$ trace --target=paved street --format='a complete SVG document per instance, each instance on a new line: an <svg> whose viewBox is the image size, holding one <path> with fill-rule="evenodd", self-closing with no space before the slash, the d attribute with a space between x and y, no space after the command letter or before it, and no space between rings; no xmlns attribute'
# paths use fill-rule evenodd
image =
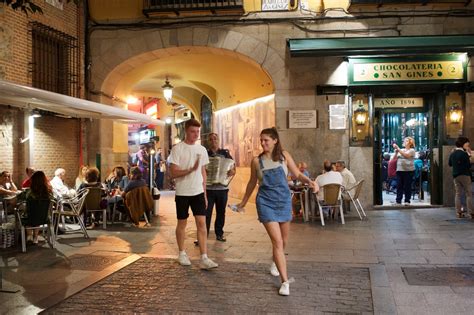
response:
<svg viewBox="0 0 474 315"><path fill-rule="evenodd" d="M209 313L321 313L328 312L394 314L471 314L474 306L474 288L469 274L474 262L474 221L455 219L454 210L446 208L435 209L370 211L368 220L362 222L352 214L347 218L345 226L333 221L323 228L317 223L293 222L287 253L290 275L297 280L291 287L291 297L278 297L278 281L269 275L267 270L271 255L270 243L263 228L257 221L254 207L249 206L245 214L228 213L225 231L228 242L215 242L212 229L209 244L209 256L220 263L220 267L209 272L196 269L199 253L192 243L196 232L193 222L188 225L186 247L193 263L190 269L182 267L173 262L177 251L174 233L175 217L172 193L164 193L160 206L160 215L151 227L138 229L117 224L104 231L100 229L92 230L89 242L79 235L60 235L57 250L52 250L45 246L29 246L26 254L13 250L2 250L3 289L19 289L18 293L0 293L1 314L31 314L47 309L47 313L74 313L84 309L97 312L148 313L157 312L174 313L200 312Z"/></svg>

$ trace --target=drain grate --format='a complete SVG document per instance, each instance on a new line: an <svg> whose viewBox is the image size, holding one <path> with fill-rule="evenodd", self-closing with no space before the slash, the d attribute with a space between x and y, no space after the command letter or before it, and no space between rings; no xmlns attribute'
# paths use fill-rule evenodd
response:
<svg viewBox="0 0 474 315"><path fill-rule="evenodd" d="M466 267L402 267L402 270L409 285L434 286L474 286L474 268Z"/></svg>
<svg viewBox="0 0 474 315"><path fill-rule="evenodd" d="M62 268L78 270L85 270L100 271L113 264L129 256L129 254L121 253L119 254L110 252L112 253L109 255L88 255L76 254L71 256L66 260L61 261L54 264L53 263L53 267L58 268Z"/></svg>

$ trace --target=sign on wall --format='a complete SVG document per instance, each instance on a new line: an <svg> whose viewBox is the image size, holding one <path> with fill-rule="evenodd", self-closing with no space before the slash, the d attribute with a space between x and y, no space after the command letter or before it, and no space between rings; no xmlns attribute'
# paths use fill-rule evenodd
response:
<svg viewBox="0 0 474 315"><path fill-rule="evenodd" d="M317 114L316 110L289 110L289 127L290 129L313 128L317 128Z"/></svg>
<svg viewBox="0 0 474 315"><path fill-rule="evenodd" d="M333 105L329 105L329 129L337 130L338 129L346 129L347 105L343 104L337 104Z"/></svg>
<svg viewBox="0 0 474 315"><path fill-rule="evenodd" d="M430 56L411 58L351 58L349 61L349 85L388 84L396 82L457 82L466 81L467 77L466 66L466 59L464 54L452 54L454 55Z"/></svg>
<svg viewBox="0 0 474 315"><path fill-rule="evenodd" d="M374 98L374 104L375 108L418 108L423 107L423 98L419 97L411 97L407 98Z"/></svg>
<svg viewBox="0 0 474 315"><path fill-rule="evenodd" d="M289 1L291 0L262 0L262 11L285 11L289 10Z"/></svg>

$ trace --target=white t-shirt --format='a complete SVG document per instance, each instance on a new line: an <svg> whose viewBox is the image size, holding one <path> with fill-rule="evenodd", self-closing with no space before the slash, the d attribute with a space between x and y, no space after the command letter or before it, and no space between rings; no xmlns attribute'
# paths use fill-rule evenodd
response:
<svg viewBox="0 0 474 315"><path fill-rule="evenodd" d="M195 196L204 193L202 171L202 166L208 165L209 161L207 150L202 145L198 144L189 145L184 142L181 142L175 146L174 146L169 157L171 164L175 164L179 169L184 170L192 168L199 154L200 156L200 167L195 171L187 175L175 179L176 183L176 195L181 196Z"/></svg>
<svg viewBox="0 0 474 315"><path fill-rule="evenodd" d="M319 192L317 193L318 199L323 200L324 198L324 190L323 186L329 184L337 184L342 185L343 181L342 175L338 172L334 171L330 171L316 177L316 181L317 183L320 188Z"/></svg>

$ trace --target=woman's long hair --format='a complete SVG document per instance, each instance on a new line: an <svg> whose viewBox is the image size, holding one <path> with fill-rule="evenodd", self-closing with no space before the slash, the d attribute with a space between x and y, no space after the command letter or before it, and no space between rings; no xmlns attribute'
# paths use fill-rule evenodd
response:
<svg viewBox="0 0 474 315"><path fill-rule="evenodd" d="M52 189L48 180L44 172L40 171L35 171L31 177L31 182L30 191L33 196L37 198L49 198L50 195L52 191Z"/></svg>
<svg viewBox="0 0 474 315"><path fill-rule="evenodd" d="M86 169L90 168L86 165L83 165L79 167L78 175L77 177L82 181L86 180L85 179L85 173L84 175L82 171L85 167Z"/></svg>
<svg viewBox="0 0 474 315"><path fill-rule="evenodd" d="M278 140L274 147L272 153L272 160L276 162L278 161L282 161L284 159L283 152L283 148L282 148L278 132L276 128L272 127L273 128L267 128L262 130L260 134L260 136L262 135L266 135L270 137L274 140ZM263 151L262 153L258 156L263 156Z"/></svg>
<svg viewBox="0 0 474 315"><path fill-rule="evenodd" d="M115 167L115 171L117 175L117 179L115 179L119 181L123 178L122 177L126 175L126 171L125 171L124 167L118 166L119 167Z"/></svg>

